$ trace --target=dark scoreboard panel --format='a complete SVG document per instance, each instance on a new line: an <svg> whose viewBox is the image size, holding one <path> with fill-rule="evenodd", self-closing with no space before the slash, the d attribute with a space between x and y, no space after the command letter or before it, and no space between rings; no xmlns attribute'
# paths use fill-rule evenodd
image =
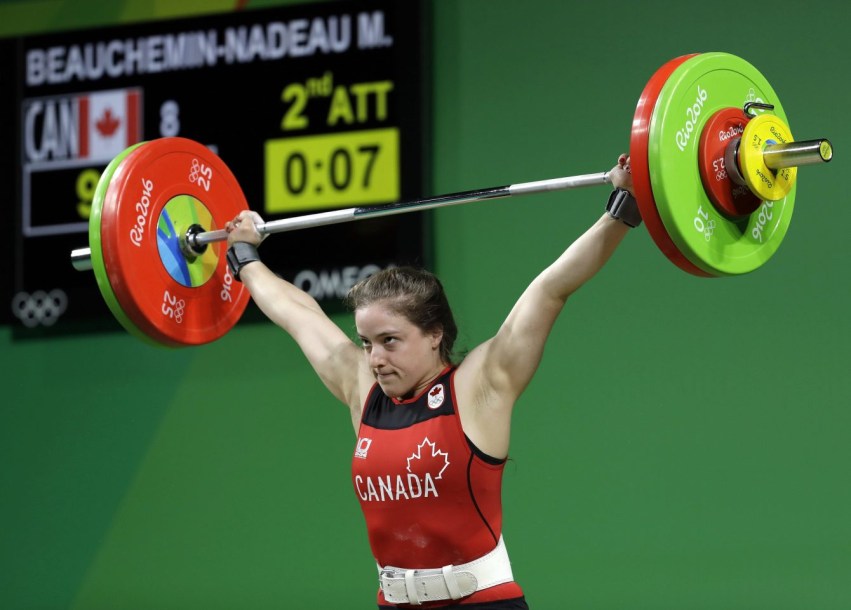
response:
<svg viewBox="0 0 851 610"><path fill-rule="evenodd" d="M175 135L196 140L216 152L235 175L251 207L270 220L343 208L376 205L423 196L423 159L427 86L423 60L428 54L423 2L385 0L318 3L1 40L3 71L9 81L2 88L2 112L12 117L13 133L2 140L4 166L15 170L2 187L14 219L8 239L4 320L14 326L16 336L42 335L77 328L119 328L102 299L92 272L75 271L70 262L71 250L89 246L88 218L98 180L110 161L134 143ZM267 238L261 252L271 268L334 310L352 282L384 266L401 263L424 264L429 236L423 213L412 213L284 233ZM260 316L250 307L245 317Z"/></svg>

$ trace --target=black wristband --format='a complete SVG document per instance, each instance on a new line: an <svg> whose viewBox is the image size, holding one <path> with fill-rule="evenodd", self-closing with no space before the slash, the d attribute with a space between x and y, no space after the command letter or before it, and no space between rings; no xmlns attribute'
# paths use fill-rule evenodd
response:
<svg viewBox="0 0 851 610"><path fill-rule="evenodd" d="M642 221L636 200L626 189L616 188L611 194L606 206L606 211L614 218L633 228L639 226Z"/></svg>
<svg viewBox="0 0 851 610"><path fill-rule="evenodd" d="M257 249L255 245L245 242L234 242L227 251L226 259L231 272L235 279L239 281L239 274L243 267L253 262L261 260Z"/></svg>

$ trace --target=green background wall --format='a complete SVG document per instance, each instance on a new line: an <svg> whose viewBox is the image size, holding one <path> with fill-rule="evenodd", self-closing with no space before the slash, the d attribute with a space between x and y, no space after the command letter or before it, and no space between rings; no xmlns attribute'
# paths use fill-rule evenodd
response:
<svg viewBox="0 0 851 610"><path fill-rule="evenodd" d="M831 137L838 157L829 165L800 170L794 221L777 255L748 276L709 280L687 275L665 259L643 228L632 233L607 269L570 301L552 336L543 365L515 411L512 457L505 474L505 533L515 572L533 609L851 609L851 419L848 234L851 211L844 175L851 134L848 122L851 8L845 2L693 3L663 1L437 0L434 5L431 184L434 194L608 169L626 148L638 94L654 70L672 57L695 51L727 51L749 60L767 77L781 98L796 138ZM354 437L345 411L322 389L291 340L268 324L242 324L213 345L173 351L154 349L120 332L42 341L13 341L11 329L0 326L0 609L160 609L373 608L376 576L360 512L348 478ZM526 283L601 213L607 191L592 189L450 208L433 213L437 271L443 278L462 330L460 346L472 346L493 334ZM233 9L235 2L66 1L0 3L0 36ZM247 10L275 4L251 0Z"/></svg>

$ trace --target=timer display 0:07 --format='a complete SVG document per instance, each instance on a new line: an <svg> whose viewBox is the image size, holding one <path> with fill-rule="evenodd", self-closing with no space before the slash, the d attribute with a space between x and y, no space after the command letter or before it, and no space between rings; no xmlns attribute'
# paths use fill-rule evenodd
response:
<svg viewBox="0 0 851 610"><path fill-rule="evenodd" d="M270 140L265 143L265 212L269 214L321 209L388 203L399 200L400 193L399 129L395 128L380 129Z"/></svg>

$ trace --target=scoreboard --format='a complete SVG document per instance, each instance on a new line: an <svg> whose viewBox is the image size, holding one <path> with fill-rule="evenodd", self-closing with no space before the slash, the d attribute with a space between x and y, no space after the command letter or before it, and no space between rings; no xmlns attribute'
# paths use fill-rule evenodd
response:
<svg viewBox="0 0 851 610"><path fill-rule="evenodd" d="M384 204L423 196L426 120L428 33L424 2L359 0L318 3L45 34L2 40L2 71L13 83L2 88L0 111L11 116L14 133L0 144L16 175L1 187L15 214L8 239L5 318L18 338L91 328L119 328L100 296L93 273L73 270L70 251L88 246L88 219L98 180L111 160L136 143L175 135L195 140L216 152L235 175L249 203L266 221L333 209ZM333 310L352 283L384 266L406 263L428 265L429 225L421 212L301 230L270 237L263 245L264 260L275 271ZM245 317L260 317L251 307Z"/></svg>

